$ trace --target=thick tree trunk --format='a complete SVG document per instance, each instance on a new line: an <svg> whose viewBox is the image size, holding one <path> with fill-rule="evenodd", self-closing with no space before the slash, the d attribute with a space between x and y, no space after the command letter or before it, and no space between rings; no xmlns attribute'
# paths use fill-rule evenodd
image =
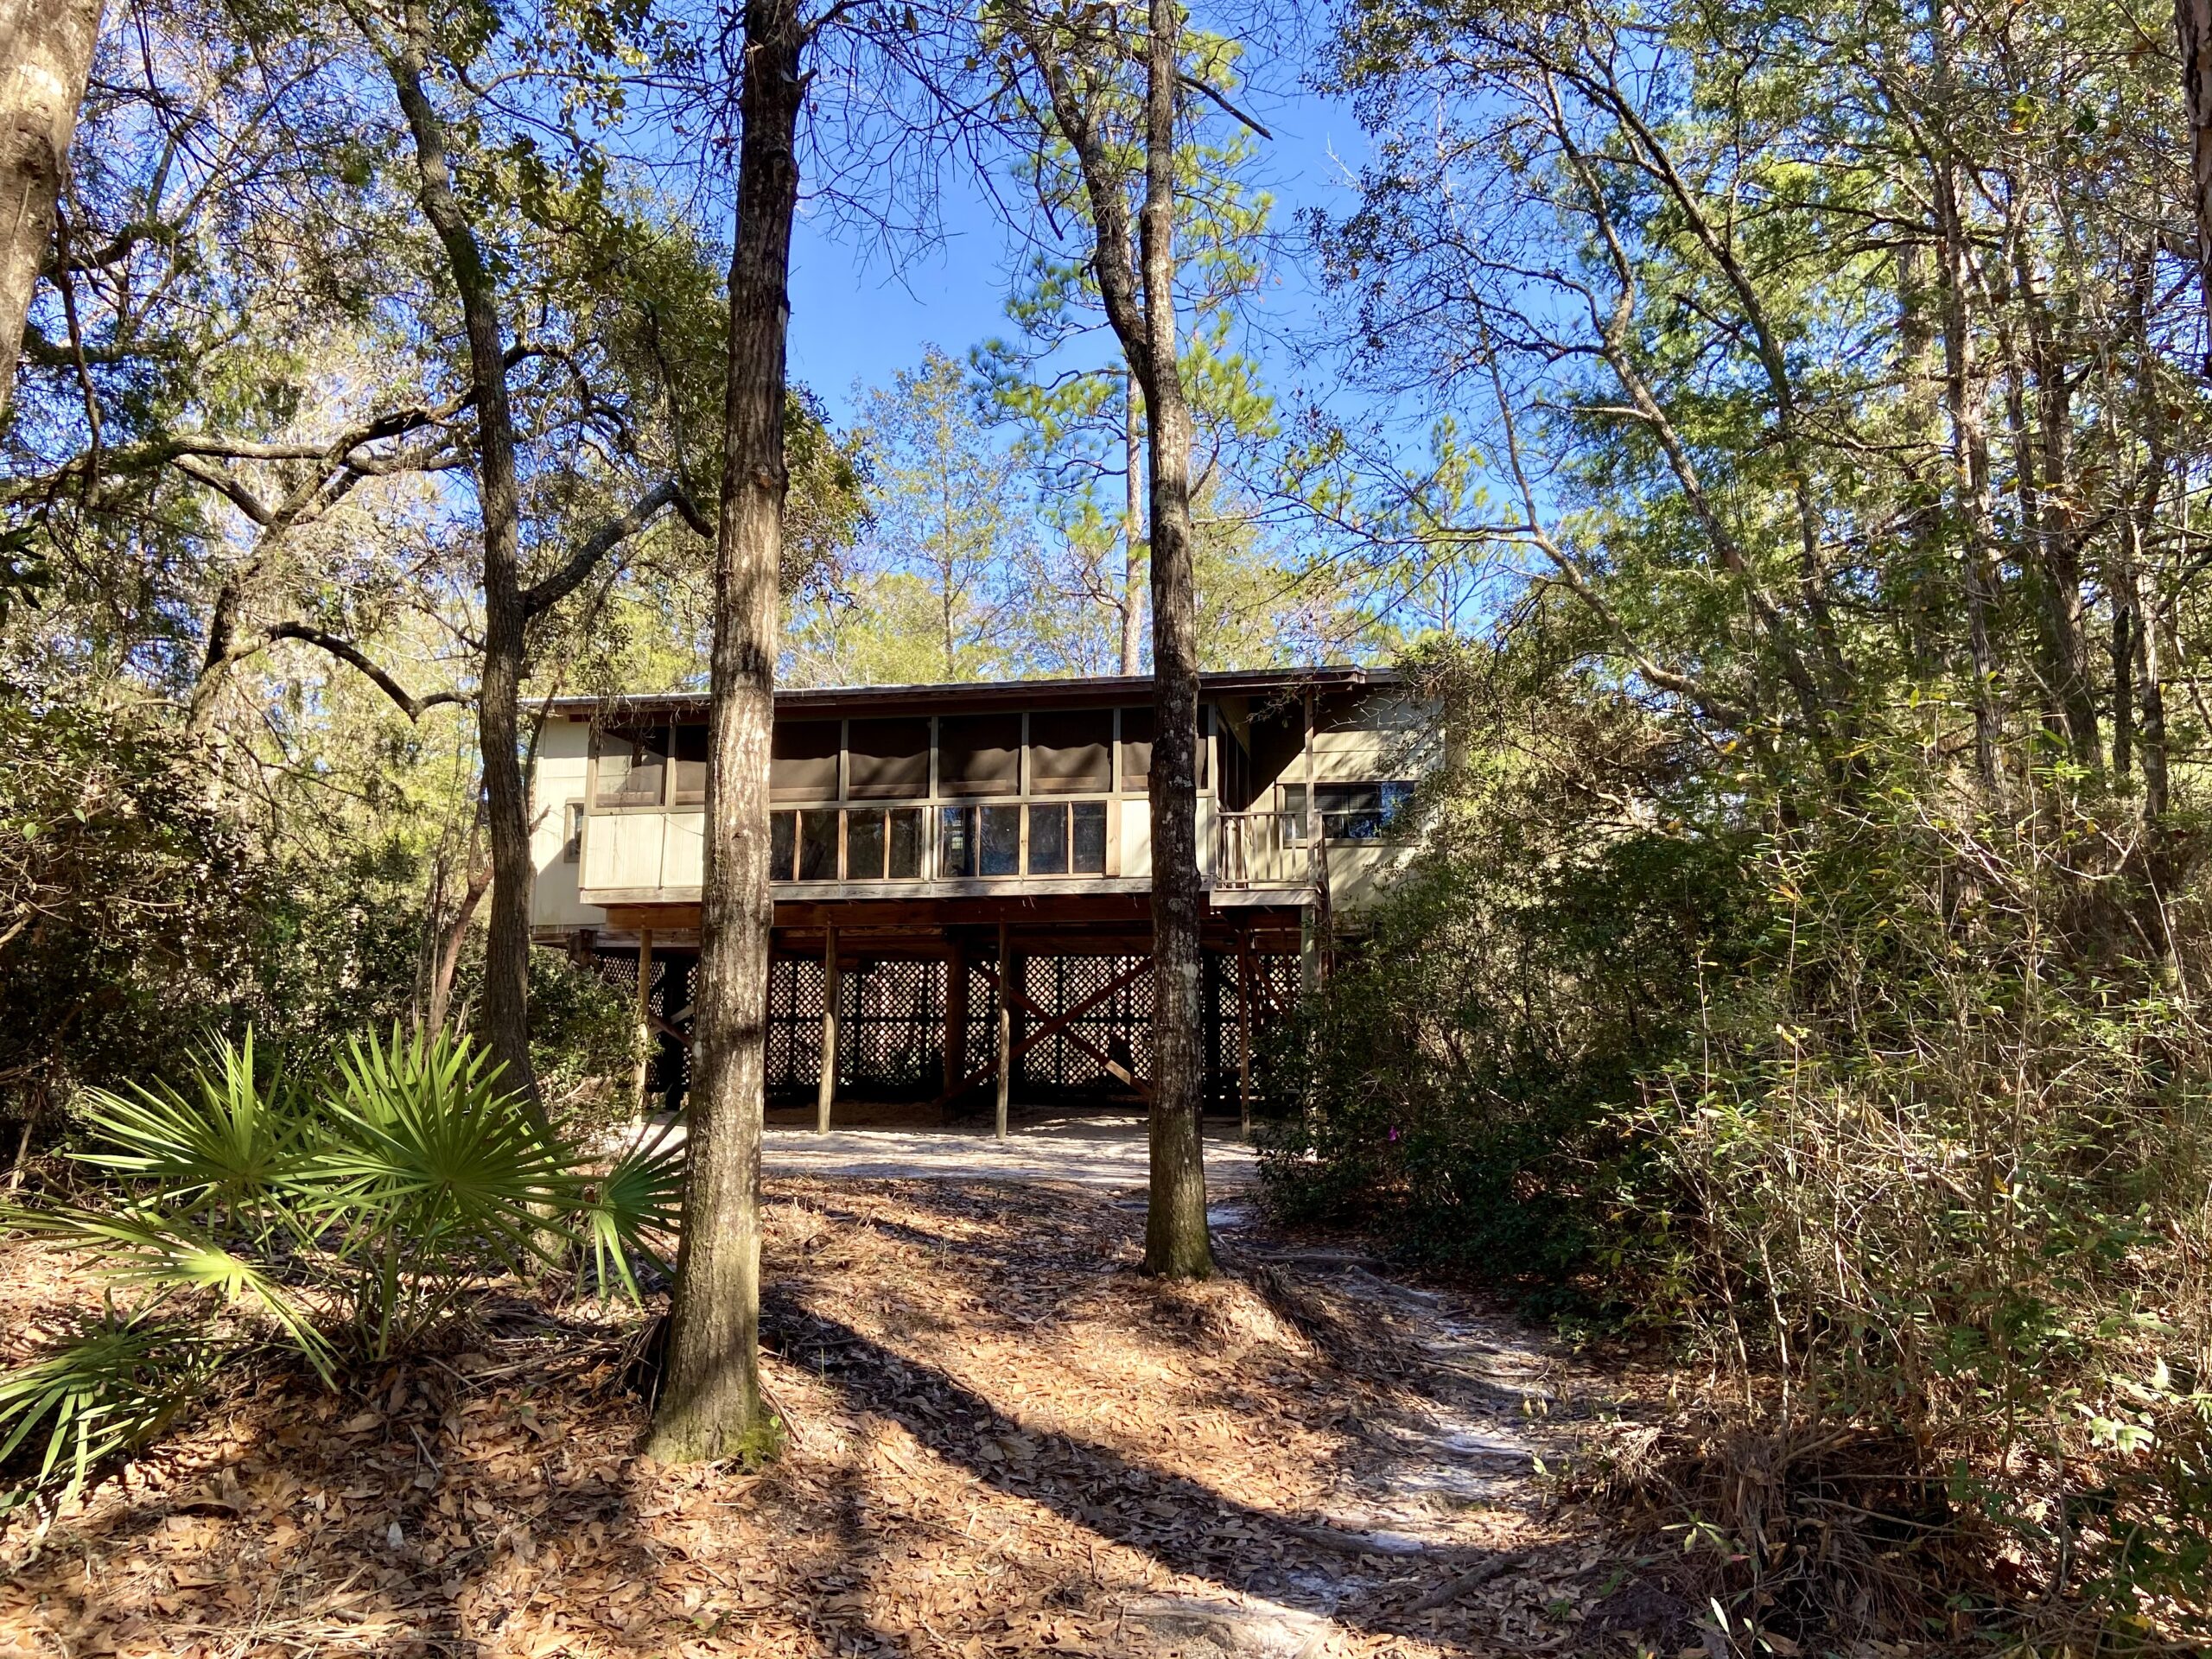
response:
<svg viewBox="0 0 2212 1659"><path fill-rule="evenodd" d="M504 1084L535 1103L537 1090L527 1042L528 917L532 880L527 800L519 758L519 695L524 670L527 609L520 583L520 502L516 474L515 435L495 283L454 188L445 127L424 86L431 35L427 13L418 0L404 7L403 47L389 67L418 155L421 204L443 248L462 309L477 413L476 480L483 530L484 655L478 702L479 737L493 874L481 1019L487 1046L503 1069Z"/></svg>
<svg viewBox="0 0 2212 1659"><path fill-rule="evenodd" d="M758 1365L760 1265L759 1191L770 926L768 772L778 636L782 513L787 485L784 436L791 241L798 184L795 137L805 93L799 67L806 36L794 0L752 0L746 9L736 237L730 270L723 476L717 537L706 850L686 1187L667 1362L652 1446L655 1456L670 1460L712 1459L766 1449Z"/></svg>
<svg viewBox="0 0 2212 1659"><path fill-rule="evenodd" d="M2184 109L2192 140L2192 193L2201 295L2207 321L2205 376L2212 378L2212 0L2175 0L2177 33L2181 60Z"/></svg>
<svg viewBox="0 0 2212 1659"><path fill-rule="evenodd" d="M1140 224L1148 373L1144 378L1151 477L1150 548L1156 730L1149 783L1153 848L1154 1010L1149 1200L1145 1256L1147 1271L1173 1277L1201 1277L1211 1270L1202 1147L1204 1058L1201 1034L1201 927L1205 900L1198 865L1196 815L1198 671L1190 494L1191 417L1179 378L1173 292L1174 174L1180 12L1176 0L1151 0L1147 67L1146 197Z"/></svg>
<svg viewBox="0 0 2212 1659"><path fill-rule="evenodd" d="M7 409L33 291L52 246L56 210L79 111L86 92L103 9L99 0L8 0L0 18L0 201L9 234L0 255L0 414Z"/></svg>

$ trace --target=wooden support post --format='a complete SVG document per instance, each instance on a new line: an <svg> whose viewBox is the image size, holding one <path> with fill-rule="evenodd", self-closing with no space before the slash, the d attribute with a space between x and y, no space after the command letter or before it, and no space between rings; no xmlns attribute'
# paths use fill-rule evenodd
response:
<svg viewBox="0 0 2212 1659"><path fill-rule="evenodd" d="M951 945L946 962L943 1069L944 1094L950 1098L963 1076L966 1064L968 1023L968 965L964 949L957 944Z"/></svg>
<svg viewBox="0 0 2212 1659"><path fill-rule="evenodd" d="M1239 938L1237 957L1238 988L1237 1005L1239 1063L1240 1137L1249 1141L1251 1128L1251 1020L1252 1001L1251 943L1249 931Z"/></svg>
<svg viewBox="0 0 2212 1659"><path fill-rule="evenodd" d="M834 926L826 929L823 962L823 1001L821 1050L821 1065L817 1092L817 1132L829 1131L836 1084L840 989L836 932Z"/></svg>
<svg viewBox="0 0 2212 1659"><path fill-rule="evenodd" d="M1007 928L1002 922L998 928L999 982L997 1001L997 1068L995 1097L995 1135L1001 1141L1007 1137L1010 1078L1013 1058L1013 992Z"/></svg>
<svg viewBox="0 0 2212 1659"><path fill-rule="evenodd" d="M659 1040L653 1023L650 1007L652 962L652 935L650 928L639 930L639 956L635 1003L638 1050L633 1090L637 1115L642 1118L645 1111L653 1054Z"/></svg>

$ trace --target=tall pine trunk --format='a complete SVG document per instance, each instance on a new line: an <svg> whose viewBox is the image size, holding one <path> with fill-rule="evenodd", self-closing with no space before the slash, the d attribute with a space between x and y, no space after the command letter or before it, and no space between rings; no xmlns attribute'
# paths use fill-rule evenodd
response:
<svg viewBox="0 0 2212 1659"><path fill-rule="evenodd" d="M1143 377L1149 448L1155 739L1149 782L1153 851L1154 1008L1149 1200L1144 1261L1147 1272L1172 1277L1201 1277L1211 1271L1202 1144L1204 1058L1201 1035L1201 929L1205 899L1198 867L1196 817L1198 672L1190 493L1191 416L1179 377L1173 289L1174 177L1180 11L1177 0L1151 0L1147 71L1146 189L1140 235L1147 374Z"/></svg>
<svg viewBox="0 0 2212 1659"><path fill-rule="evenodd" d="M506 1087L534 1103L537 1095L528 1043L527 988L530 899L533 878L526 795L519 754L519 695L524 673L527 608L520 582L520 500L516 472L516 440L495 282L454 187L445 124L424 86L432 35L427 10L416 0L404 8L400 48L388 67L416 150L421 205L441 243L460 300L476 399L476 480L481 520L485 631L477 710L492 878L480 1021Z"/></svg>
<svg viewBox="0 0 2212 1659"><path fill-rule="evenodd" d="M686 1185L666 1369L651 1448L669 1461L716 1459L762 1449L764 1422L758 1363L760 1263L759 1187L770 929L768 774L778 638L782 515L787 486L784 432L791 241L798 184L795 137L805 93L799 66L806 38L794 0L753 0L746 6L735 239L730 268L723 467L717 531L706 845Z"/></svg>
<svg viewBox="0 0 2212 1659"><path fill-rule="evenodd" d="M1126 503L1123 526L1123 572L1121 584L1119 672L1125 677L1135 677L1142 671L1141 647L1144 616L1141 526L1143 486L1140 447L1137 378L1132 372L1124 376L1124 445Z"/></svg>
<svg viewBox="0 0 2212 1659"><path fill-rule="evenodd" d="M0 220L9 233L0 254L0 413L8 408L32 294L53 244L56 213L71 142L87 84L103 10L100 0L10 0L0 11Z"/></svg>

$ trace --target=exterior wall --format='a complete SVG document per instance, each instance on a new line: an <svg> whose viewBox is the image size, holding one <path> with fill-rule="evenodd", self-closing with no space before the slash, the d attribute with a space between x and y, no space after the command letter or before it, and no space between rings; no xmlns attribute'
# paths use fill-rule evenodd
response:
<svg viewBox="0 0 2212 1659"><path fill-rule="evenodd" d="M533 785L534 925L549 930L605 926L605 903L696 902L702 878L704 820L701 807L590 809L584 817L580 861L565 858L571 805L587 803L592 779L589 715L549 720L541 740ZM1309 883L1313 861L1304 840L1304 812L1291 810L1291 791L1302 791L1309 772L1302 742L1243 813L1224 813L1220 800L1223 753L1217 746L1198 804L1199 856L1220 902L1254 902L1262 891L1289 900ZM1330 693L1331 706L1313 739L1311 777L1323 787L1416 779L1440 762L1443 741L1430 709L1386 690ZM1106 874L887 881L776 883L779 898L863 899L1144 891L1150 883L1152 856L1148 803L1119 789L1109 801ZM1331 840L1325 855L1332 906L1340 915L1365 905L1411 851L1405 842ZM1253 723L1249 700L1224 697L1220 705L1221 746L1237 730L1249 746ZM935 842L934 805L924 809L925 838Z"/></svg>
<svg viewBox="0 0 2212 1659"><path fill-rule="evenodd" d="M603 910L581 903L579 890L582 865L565 860L570 807L585 803L589 747L589 727L584 722L556 718L544 723L532 779L532 855L535 870L531 910L532 926L563 927L599 926L605 921Z"/></svg>

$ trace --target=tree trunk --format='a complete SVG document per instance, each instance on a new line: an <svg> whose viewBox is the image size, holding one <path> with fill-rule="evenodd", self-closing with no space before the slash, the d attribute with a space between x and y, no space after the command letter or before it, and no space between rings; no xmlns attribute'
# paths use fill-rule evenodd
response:
<svg viewBox="0 0 2212 1659"><path fill-rule="evenodd" d="M0 188L10 234L0 262L0 414L7 410L33 292L52 248L55 213L79 111L86 92L103 10L101 0L10 0L0 19L0 64L7 67L0 90Z"/></svg>
<svg viewBox="0 0 2212 1659"><path fill-rule="evenodd" d="M1136 377L1131 372L1124 376L1126 498L1123 538L1124 548L1119 672L1132 678L1142 672L1143 565L1141 533L1142 487Z"/></svg>
<svg viewBox="0 0 2212 1659"><path fill-rule="evenodd" d="M454 188L444 124L423 87L431 30L421 0L404 8L403 45L389 68L417 152L422 206L442 244L461 303L476 397L478 496L483 524L484 654L478 702L479 736L493 873L482 1019L487 1046L501 1066L504 1084L534 1103L538 1096L527 1040L528 915L533 875L526 798L519 757L519 690L524 671L526 607L520 584L520 503L516 475L515 436L495 283Z"/></svg>
<svg viewBox="0 0 2212 1659"><path fill-rule="evenodd" d="M2192 201L2196 234L2196 255L2207 323L2207 349L2202 367L2207 378L2212 378L2212 0L2174 0L2177 30L2181 60L2185 114L2191 137L2192 166Z"/></svg>
<svg viewBox="0 0 2212 1659"><path fill-rule="evenodd" d="M1191 417L1179 378L1173 295L1174 174L1180 11L1176 0L1151 0L1147 61L1146 197L1140 224L1147 368L1145 384L1151 477L1150 550L1154 645L1155 735L1149 782L1153 850L1154 1011L1149 1198L1145 1255L1147 1271L1171 1277L1199 1277L1211 1272L1202 1148L1201 932L1205 900L1197 860L1196 811L1198 672L1190 495Z"/></svg>
<svg viewBox="0 0 2212 1659"><path fill-rule="evenodd" d="M1141 273L1131 270L1127 171L1095 78L1077 79L1064 32L1017 6L1007 10L1007 23L1046 84L1054 124L1073 152L1082 175L1094 234L1091 264L1109 321L1144 395L1151 466L1149 541L1156 727L1150 774L1154 991L1146 1270L1167 1276L1199 1277L1211 1272L1202 1152L1203 1053L1200 1039L1200 931L1205 899L1197 862L1196 799L1198 669L1191 538L1190 415L1179 377L1174 318L1174 175L1180 13L1174 0L1149 0L1143 199L1139 232Z"/></svg>
<svg viewBox="0 0 2212 1659"><path fill-rule="evenodd" d="M768 775L778 639L782 513L787 485L784 435L791 244L798 182L795 135L805 94L799 67L806 36L794 0L751 0L746 8L736 234L730 270L723 471L716 549L706 847L687 1175L665 1376L651 1447L668 1460L709 1459L768 1450L758 1368L760 1228L758 1211L770 927Z"/></svg>
<svg viewBox="0 0 2212 1659"><path fill-rule="evenodd" d="M1986 789L1995 785L1999 721L1996 699L1996 665L1990 624L1997 581L1991 554L1994 537L1991 473L1986 427L1986 389L1976 357L1970 312L1971 261L1958 194L1956 165L1947 156L1936 158L1934 168L1942 287L1946 406L1949 423L1954 498L1966 531L1961 556L1961 588L1967 624L1967 645L1974 728L1975 773Z"/></svg>

